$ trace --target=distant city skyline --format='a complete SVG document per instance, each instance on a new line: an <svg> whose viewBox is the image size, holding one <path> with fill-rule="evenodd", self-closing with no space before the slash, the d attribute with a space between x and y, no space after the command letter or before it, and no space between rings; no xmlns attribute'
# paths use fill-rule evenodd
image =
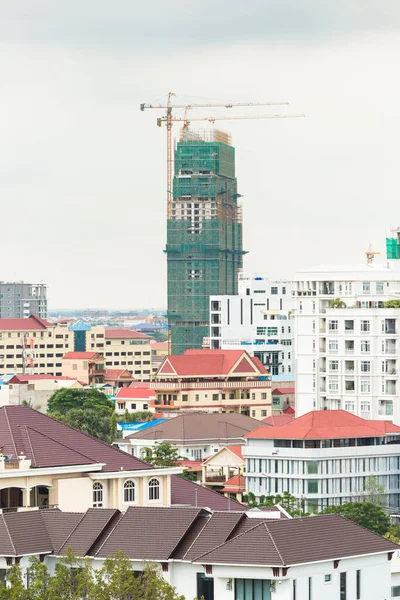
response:
<svg viewBox="0 0 400 600"><path fill-rule="evenodd" d="M168 5L158 0L149 5L117 0L76 1L24 0L3 4L0 9L0 48L3 55L0 122L0 194L8 216L1 238L2 280L46 281L49 308L60 306L166 306L165 130L156 127L156 111L139 112L140 102L164 102L169 91L175 91L180 101L291 101L280 113L305 113L307 119L229 122L220 128L232 132L239 192L243 195L243 209L244 273L267 272L271 278L293 278L295 271L316 265L364 262L368 243L383 253L386 232L398 223L397 141L400 136L400 84L396 75L400 44L400 5L397 1L341 0L327 5L319 0L254 0L251 6L232 0L228 5L204 0L203 4L174 0ZM277 112L277 106L257 113Z"/></svg>

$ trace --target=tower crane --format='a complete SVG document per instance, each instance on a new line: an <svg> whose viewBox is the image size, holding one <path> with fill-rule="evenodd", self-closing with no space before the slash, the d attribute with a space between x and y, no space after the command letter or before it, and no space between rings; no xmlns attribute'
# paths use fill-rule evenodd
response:
<svg viewBox="0 0 400 600"><path fill-rule="evenodd" d="M204 120L213 123L218 120L260 119L267 118L290 118L301 117L305 115L249 115L226 117L196 117L189 119L187 115L188 110L199 108L223 108L244 107L289 105L288 102L246 102L208 103L172 104L172 98L177 95L173 92L169 92L167 98L167 103L156 105L144 103L140 104L140 110L152 109L165 110L165 114L157 119L157 124L160 128L164 122L167 130L167 214L170 215L170 210L172 195L172 166L173 162L172 151L172 126L174 122L183 122L186 131L191 121L199 121ZM175 109L185 109L185 114L184 118L174 118L172 111Z"/></svg>

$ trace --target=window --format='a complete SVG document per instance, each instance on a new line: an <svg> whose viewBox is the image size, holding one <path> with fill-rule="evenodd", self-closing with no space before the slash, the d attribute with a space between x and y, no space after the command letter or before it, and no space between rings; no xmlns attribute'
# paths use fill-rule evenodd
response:
<svg viewBox="0 0 400 600"><path fill-rule="evenodd" d="M235 579L235 600L257 600L266 598L270 598L270 583L268 580L254 579ZM211 596L204 596L207 598L211 598Z"/></svg>
<svg viewBox="0 0 400 600"><path fill-rule="evenodd" d="M182 394L182 401L188 401L188 394Z"/></svg>
<svg viewBox="0 0 400 600"><path fill-rule="evenodd" d="M308 461L307 464L307 473L310 474L318 474L318 461Z"/></svg>
<svg viewBox="0 0 400 600"><path fill-rule="evenodd" d="M345 390L348 391L354 391L355 389L355 384L354 380L345 380Z"/></svg>
<svg viewBox="0 0 400 600"><path fill-rule="evenodd" d="M400 585L396 586L393 586L391 589L391 596L394 597L400 597Z"/></svg>
<svg viewBox="0 0 400 600"><path fill-rule="evenodd" d="M278 287L271 287L271 295L277 295L278 293Z"/></svg>
<svg viewBox="0 0 400 600"><path fill-rule="evenodd" d="M370 361L361 361L361 372L365 373L369 373L371 369L370 367L371 365Z"/></svg>
<svg viewBox="0 0 400 600"><path fill-rule="evenodd" d="M148 486L148 495L149 501L155 501L160 499L160 483L158 479L154 478L153 478L149 481Z"/></svg>
<svg viewBox="0 0 400 600"><path fill-rule="evenodd" d="M317 494L318 492L318 480L311 480L311 479L307 481L308 486L307 487L307 493L310 494Z"/></svg>
<svg viewBox="0 0 400 600"><path fill-rule="evenodd" d="M103 507L103 486L100 482L95 482L93 485L93 507L95 508L99 508Z"/></svg>
<svg viewBox="0 0 400 600"><path fill-rule="evenodd" d="M354 320L345 320L345 331L353 331L354 329Z"/></svg>
<svg viewBox="0 0 400 600"><path fill-rule="evenodd" d="M338 391L339 387L338 381L336 380L329 380L328 387L329 391Z"/></svg>
<svg viewBox="0 0 400 600"><path fill-rule="evenodd" d="M266 400L267 398L267 394L265 393L261 393L261 398L262 400Z"/></svg>
<svg viewBox="0 0 400 600"><path fill-rule="evenodd" d="M324 582L327 583L331 583L331 574L325 574L324 577Z"/></svg>
<svg viewBox="0 0 400 600"><path fill-rule="evenodd" d="M340 575L340 600L347 600L347 597L346 572L341 572Z"/></svg>
<svg viewBox="0 0 400 600"><path fill-rule="evenodd" d="M370 380L361 380L361 392L364 393L370 393L371 389Z"/></svg>
<svg viewBox="0 0 400 600"><path fill-rule="evenodd" d="M384 289L384 282L376 282L376 292L379 293L383 293Z"/></svg>
<svg viewBox="0 0 400 600"><path fill-rule="evenodd" d="M371 408L371 405L369 401L361 401L361 412L370 412Z"/></svg>
<svg viewBox="0 0 400 600"><path fill-rule="evenodd" d="M131 480L129 480L124 483L124 503L130 503L135 502L135 483Z"/></svg>
<svg viewBox="0 0 400 600"><path fill-rule="evenodd" d="M219 399L219 395L217 392L216 394L212 394L212 400L214 401L218 401Z"/></svg>
<svg viewBox="0 0 400 600"><path fill-rule="evenodd" d="M370 282L363 282L363 293L369 293L370 291Z"/></svg>
<svg viewBox="0 0 400 600"><path fill-rule="evenodd" d="M370 341L368 340L364 340L366 341L361 341L361 352L370 352Z"/></svg>
<svg viewBox="0 0 400 600"><path fill-rule="evenodd" d="M329 320L328 325L329 332L330 331L337 331L338 329L338 321L336 320Z"/></svg>
<svg viewBox="0 0 400 600"><path fill-rule="evenodd" d="M330 360L329 363L329 370L332 371L337 371L339 367L339 363L338 360Z"/></svg>
<svg viewBox="0 0 400 600"><path fill-rule="evenodd" d="M312 600L312 577L309 577L308 580L308 600Z"/></svg>
<svg viewBox="0 0 400 600"><path fill-rule="evenodd" d="M345 401L345 410L350 412L354 412L355 410L355 405L354 401Z"/></svg>
<svg viewBox="0 0 400 600"><path fill-rule="evenodd" d="M267 411L265 410L261 410L261 417L266 417L267 415Z"/></svg>
<svg viewBox="0 0 400 600"><path fill-rule="evenodd" d="M370 330L370 322L367 320L362 320L361 323L361 332L369 332Z"/></svg>
<svg viewBox="0 0 400 600"><path fill-rule="evenodd" d="M361 570L357 570L356 573L356 598L357 600L361 600Z"/></svg>
<svg viewBox="0 0 400 600"><path fill-rule="evenodd" d="M296 595L297 590L296 583L296 579L294 579L293 582L293 600L297 600L297 593Z"/></svg>
<svg viewBox="0 0 400 600"><path fill-rule="evenodd" d="M336 352L338 351L338 341L336 340L329 340L329 344L328 345L329 351Z"/></svg>

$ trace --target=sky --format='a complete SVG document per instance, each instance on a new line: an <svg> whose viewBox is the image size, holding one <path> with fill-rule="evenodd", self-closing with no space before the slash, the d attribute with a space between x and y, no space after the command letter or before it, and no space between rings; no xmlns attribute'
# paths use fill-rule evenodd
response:
<svg viewBox="0 0 400 600"><path fill-rule="evenodd" d="M234 114L305 113L306 119L247 120L222 123L218 127L233 133L239 193L243 194L245 273L268 273L271 277L291 279L298 270L321 264L360 263L368 246L384 253L385 237L392 227L399 226L400 54L400 3L396 0L202 0L178 0L143 2L128 0L19 0L15 2L0 0L0 195L2 210L0 279L48 283L49 308L160 308L166 306L166 281L165 130L156 127L157 110L139 111L140 103L163 103L171 90L179 103L256 102L290 101L289 107L236 108ZM192 112L195 116L224 114L219 108Z"/></svg>

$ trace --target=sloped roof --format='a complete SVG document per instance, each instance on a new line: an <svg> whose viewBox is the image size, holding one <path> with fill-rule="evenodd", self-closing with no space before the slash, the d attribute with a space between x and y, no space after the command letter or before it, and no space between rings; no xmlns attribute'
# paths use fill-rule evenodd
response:
<svg viewBox="0 0 400 600"><path fill-rule="evenodd" d="M0 448L4 454L11 456L15 458L22 452L32 461L32 467L54 467L59 466L106 463L102 470L107 472L120 471L121 466L126 470L148 469L149 465L134 457L86 434L37 411L27 406L16 405L0 407Z"/></svg>
<svg viewBox="0 0 400 600"><path fill-rule="evenodd" d="M81 556L85 556L90 550L93 545L108 526L117 520L120 515L120 511L113 509L94 509L92 508L82 515L75 527L65 539L57 552L59 554L63 554L68 547L72 547L76 555Z"/></svg>
<svg viewBox="0 0 400 600"><path fill-rule="evenodd" d="M2 513L0 516L0 556L16 556L34 553L51 553L53 550L53 545L42 518L41 511L28 511L20 513Z"/></svg>
<svg viewBox="0 0 400 600"><path fill-rule="evenodd" d="M223 493L228 492L241 492L245 491L245 478L242 474L237 474L232 477L225 482L225 487L221 490Z"/></svg>
<svg viewBox="0 0 400 600"><path fill-rule="evenodd" d="M292 420L284 425L280 426L268 427L263 426L243 436L247 438L270 439L334 439L368 437L375 437L385 435L389 433L400 433L400 427L386 421L380 421L366 420L353 414L343 410L322 410L318 411L312 411Z"/></svg>
<svg viewBox="0 0 400 600"><path fill-rule="evenodd" d="M225 448L234 454L238 457L242 459L243 459L243 446L241 445L230 445Z"/></svg>
<svg viewBox="0 0 400 600"><path fill-rule="evenodd" d="M105 331L105 338L108 339L146 339L150 340L149 336L139 332L127 329L121 328L106 328Z"/></svg>
<svg viewBox="0 0 400 600"><path fill-rule="evenodd" d="M293 416L285 414L283 415L272 415L263 419L262 418L262 422L268 425L275 426L281 426L293 421Z"/></svg>
<svg viewBox="0 0 400 600"><path fill-rule="evenodd" d="M184 443L188 443L193 440L200 440L217 441L225 445L242 438L244 434L253 430L261 422L248 416L237 413L207 413L201 412L193 413L183 414L167 420L160 424L149 428L144 431L134 432L125 439L141 439L175 441L180 441Z"/></svg>
<svg viewBox="0 0 400 600"><path fill-rule="evenodd" d="M283 412L286 414L290 414L293 415L295 414L295 410L292 406L288 406Z"/></svg>
<svg viewBox="0 0 400 600"><path fill-rule="evenodd" d="M55 326L51 323L34 315L30 315L29 317L25 318L10 318L12 319L4 318L0 319L0 331L27 331L44 330L50 327L54 327Z"/></svg>
<svg viewBox="0 0 400 600"><path fill-rule="evenodd" d="M290 395L295 394L295 388L293 387L289 388L276 388L272 391L272 395Z"/></svg>
<svg viewBox="0 0 400 600"><path fill-rule="evenodd" d="M155 391L150 388L134 388L130 387L128 388L124 387L119 389L116 397L117 401L121 401L135 399L149 399L155 396Z"/></svg>
<svg viewBox="0 0 400 600"><path fill-rule="evenodd" d="M183 355L178 356L170 355L166 356L163 362L157 372L157 376L168 375L175 375L184 377L197 376L222 376L230 374L243 374L256 377L267 374L266 370L261 363L256 361L244 350L194 350L190 349L185 351Z"/></svg>
<svg viewBox="0 0 400 600"><path fill-rule="evenodd" d="M70 351L72 352L68 352L64 355L63 359L85 359L87 360L95 357L96 356L100 356L98 353L94 352L76 352Z"/></svg>
<svg viewBox="0 0 400 600"><path fill-rule="evenodd" d="M128 369L107 369L105 372L105 380L111 381L116 380L124 380L128 381L134 379L132 374L131 373Z"/></svg>
<svg viewBox="0 0 400 600"><path fill-rule="evenodd" d="M195 539L184 555L184 560L193 560L205 552L209 551L210 548L214 548L227 540L241 520L246 520L245 513L222 511L215 513L203 523L203 528L200 535Z"/></svg>
<svg viewBox="0 0 400 600"><path fill-rule="evenodd" d="M69 380L70 381L77 381L73 378L68 376L55 376L47 374L16 374L10 379L8 383L13 384L21 384L28 383L32 381L44 380L63 381Z"/></svg>
<svg viewBox="0 0 400 600"><path fill-rule="evenodd" d="M200 506L215 511L224 511L228 510L235 511L246 511L247 507L233 500L230 500L218 492L199 485L177 475L172 475L171 480L171 504L183 506Z"/></svg>
<svg viewBox="0 0 400 600"><path fill-rule="evenodd" d="M330 514L296 519L278 519L255 524L252 528L232 538L214 549L199 556L195 561L204 564L238 564L276 566L287 566L383 552L392 552L399 547L386 539L346 519L340 515Z"/></svg>

